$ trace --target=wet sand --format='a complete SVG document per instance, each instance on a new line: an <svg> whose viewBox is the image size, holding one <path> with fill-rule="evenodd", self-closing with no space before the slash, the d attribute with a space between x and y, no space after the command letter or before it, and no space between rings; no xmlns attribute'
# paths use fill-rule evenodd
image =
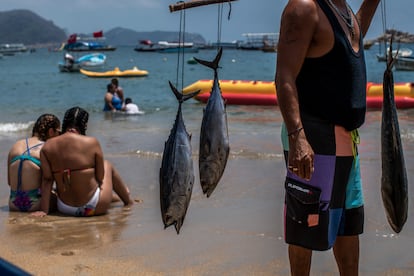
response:
<svg viewBox="0 0 414 276"><path fill-rule="evenodd" d="M109 155L105 157L113 162L130 187L133 198L143 200L129 209L124 209L121 202L114 203L109 213L103 216L87 218L75 218L52 214L44 218L34 218L22 213L9 213L7 206L8 190L7 184L0 187L0 227L1 257L36 275L290 275L287 254L287 246L283 239L283 191L284 167L281 155L259 158L231 156L222 179L210 198L204 196L199 185L197 166L195 170L196 178L191 202L181 232L177 235L173 226L164 230L160 214L158 173L161 160L159 156L129 154ZM361 237L360 275L414 275L414 258L411 252L414 245L414 232L413 215L410 208L407 224L398 236L393 233L386 220L379 191L380 175L380 165L377 121L360 130L365 151L361 160L366 206L365 232ZM338 275L332 251L314 253L311 275ZM413 146L409 144L406 154L408 180L413 179ZM6 181L6 162L0 167L0 173ZM6 160L6 152L2 144L1 159ZM275 140L273 147L278 147L279 141ZM408 140L413 141L412 132ZM414 199L410 196L410 205ZM195 156L194 163L198 164Z"/></svg>

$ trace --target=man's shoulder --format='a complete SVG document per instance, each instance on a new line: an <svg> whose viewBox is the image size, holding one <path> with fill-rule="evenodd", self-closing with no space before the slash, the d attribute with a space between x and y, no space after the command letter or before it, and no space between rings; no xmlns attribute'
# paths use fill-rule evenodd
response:
<svg viewBox="0 0 414 276"><path fill-rule="evenodd" d="M289 13L294 13L301 16L306 15L310 15L314 14L317 10L318 4L317 5L317 0L289 0L286 11L291 12Z"/></svg>

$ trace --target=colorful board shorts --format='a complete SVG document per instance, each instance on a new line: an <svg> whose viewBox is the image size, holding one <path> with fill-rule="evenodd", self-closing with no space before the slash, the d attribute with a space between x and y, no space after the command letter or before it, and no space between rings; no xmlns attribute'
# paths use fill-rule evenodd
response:
<svg viewBox="0 0 414 276"><path fill-rule="evenodd" d="M314 160L314 173L309 181L300 178L288 170L285 182L285 243L301 246L313 250L329 250L335 242L337 236L344 236L357 235L363 233L364 217L363 196L360 172L359 158L356 145L360 141L356 130L350 132L341 127L311 118L305 118L302 114L302 122L306 136L315 153ZM283 124L282 131L282 140L284 149L286 165L289 145L286 128ZM317 225L313 226L316 217Z"/></svg>

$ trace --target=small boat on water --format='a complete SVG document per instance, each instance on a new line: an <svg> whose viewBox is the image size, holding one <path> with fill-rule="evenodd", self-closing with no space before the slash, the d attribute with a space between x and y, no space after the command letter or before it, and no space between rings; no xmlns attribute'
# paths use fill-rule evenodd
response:
<svg viewBox="0 0 414 276"><path fill-rule="evenodd" d="M105 55L101 53L93 53L82 56L79 58L75 60L73 56L67 53L66 53L63 61L59 62L58 66L60 71L63 72L79 72L81 68L82 69L89 69L103 66L105 64L106 60L106 55Z"/></svg>
<svg viewBox="0 0 414 276"><path fill-rule="evenodd" d="M396 57L394 65L396 70L413 71L414 71L414 56L407 56L405 57Z"/></svg>
<svg viewBox="0 0 414 276"><path fill-rule="evenodd" d="M191 42L187 42L181 43L175 42L159 41L157 44L153 43L149 40L141 40L139 44L141 44L133 49L136 51L141 52L150 52L173 53L181 52L190 53L197 53L199 50L199 48L193 45L195 44Z"/></svg>
<svg viewBox="0 0 414 276"><path fill-rule="evenodd" d="M27 52L27 50L28 50L24 44L20 43L12 43L8 44L0 44L0 54L7 56L12 56L16 54L17 53Z"/></svg>
<svg viewBox="0 0 414 276"><path fill-rule="evenodd" d="M148 75L148 71L144 70L140 70L135 66L131 69L121 71L118 67L115 67L114 70L103 72L90 71L82 69L80 69L80 72L85 75L89 77L103 78L116 77L143 77Z"/></svg>
<svg viewBox="0 0 414 276"><path fill-rule="evenodd" d="M82 68L89 67L98 67L104 65L106 61L106 55L101 53L90 53L92 54L85 55L81 57L77 60L81 65Z"/></svg>
<svg viewBox="0 0 414 276"><path fill-rule="evenodd" d="M193 58L191 58L187 60L187 64L189 64L194 65L199 63Z"/></svg>
<svg viewBox="0 0 414 276"><path fill-rule="evenodd" d="M116 47L111 46L104 43L105 38L103 35L103 31L93 32L93 37L86 37L80 38L76 33L70 35L67 41L63 46L63 50L76 52L93 51L100 51L98 52L107 51L115 51Z"/></svg>
<svg viewBox="0 0 414 276"><path fill-rule="evenodd" d="M279 34L277 33L245 33L241 35L246 36L246 40L238 44L238 48L242 50L260 50L264 52L271 52L275 53L276 51L277 46L279 38Z"/></svg>
<svg viewBox="0 0 414 276"><path fill-rule="evenodd" d="M117 47L115 47L97 42L91 42L81 41L83 42L78 42L67 44L64 46L64 50L76 52L95 51L115 51Z"/></svg>
<svg viewBox="0 0 414 276"><path fill-rule="evenodd" d="M402 48L394 50L393 49L392 54L393 56L397 55L398 59L400 57L407 57L412 56L413 52L411 49L407 48ZM384 61L384 63L387 59L387 56L389 52L389 48L387 48L387 55L385 54L377 54L377 60L380 61ZM398 52L398 56L397 54Z"/></svg>
<svg viewBox="0 0 414 276"><path fill-rule="evenodd" d="M275 83L271 81L234 80L220 80L219 82L223 97L228 105L277 105L277 101ZM396 83L394 86L395 100L397 108L414 108L414 83ZM206 103L209 97L213 82L212 80L199 80L188 86L183 89L183 94L188 94L197 90L201 90L199 94L193 98L201 102ZM382 107L383 89L382 83L380 84L369 82L367 85L367 108L377 109Z"/></svg>

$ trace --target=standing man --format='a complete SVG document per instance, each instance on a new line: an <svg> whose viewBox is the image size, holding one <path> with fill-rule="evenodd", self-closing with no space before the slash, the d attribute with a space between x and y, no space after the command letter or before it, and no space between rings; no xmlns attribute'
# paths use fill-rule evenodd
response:
<svg viewBox="0 0 414 276"><path fill-rule="evenodd" d="M327 250L332 247L339 270L341 275L358 275L359 249L359 236L363 231L364 215L362 190L357 147L359 140L357 129L364 123L366 108L366 70L363 46L363 38L367 31L380 0L364 0L357 14L354 14L346 0L290 0L282 13L275 80L278 101L284 121L282 129L282 140L286 157L287 173L285 184L286 193L285 202L285 239L289 246L289 258L292 275L310 275L312 250Z"/></svg>

